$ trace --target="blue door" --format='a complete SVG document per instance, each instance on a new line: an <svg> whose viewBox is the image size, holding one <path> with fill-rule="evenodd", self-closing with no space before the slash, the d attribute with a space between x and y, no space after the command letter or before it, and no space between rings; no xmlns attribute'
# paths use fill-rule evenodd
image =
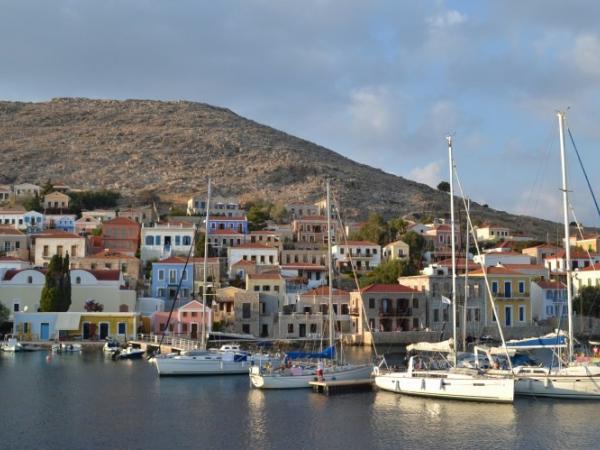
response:
<svg viewBox="0 0 600 450"><path fill-rule="evenodd" d="M510 306L506 306L505 309L505 326L509 327L512 326L512 307Z"/></svg>
<svg viewBox="0 0 600 450"><path fill-rule="evenodd" d="M41 323L40 326L40 339L43 340L48 340L49 338L49 323Z"/></svg>
<svg viewBox="0 0 600 450"><path fill-rule="evenodd" d="M511 282L505 282L504 285L504 297L506 298L510 298L512 297L511 292Z"/></svg>

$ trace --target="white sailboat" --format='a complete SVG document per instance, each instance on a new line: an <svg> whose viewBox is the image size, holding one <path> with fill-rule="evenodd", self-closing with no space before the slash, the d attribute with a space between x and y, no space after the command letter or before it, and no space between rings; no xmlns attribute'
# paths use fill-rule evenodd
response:
<svg viewBox="0 0 600 450"><path fill-rule="evenodd" d="M309 383L318 379L323 381L340 380L352 380L370 378L373 366L366 364L335 363L329 365L323 364L323 359L327 357L335 358L334 327L333 307L332 303L333 281L332 255L331 246L332 237L331 228L331 214L329 181L327 181L327 223L328 245L329 297L328 301L329 319L329 347L325 352L304 355L321 360L318 364L311 363L295 364L290 367L283 367L279 368L254 366L250 371L251 382L254 387L262 389L284 389L307 388L311 387Z"/></svg>
<svg viewBox="0 0 600 450"><path fill-rule="evenodd" d="M206 317L207 277L208 235L205 239L203 267L203 303L204 307L201 326L201 351L196 351L190 354L176 355L178 354L157 355L154 360L159 376L172 375L220 375L247 374L250 368L255 365L260 366L264 364L280 364L277 356L273 357L267 354L253 354L239 350L239 346L229 345L222 346L220 350L206 350ZM206 213L206 234L208 234L211 191L211 181L209 177L208 182Z"/></svg>
<svg viewBox="0 0 600 450"><path fill-rule="evenodd" d="M456 329L456 255L453 181L454 175L454 165L452 153L452 138L447 136L448 146L450 178L451 240L452 252L452 292L453 338L443 343L420 343L406 349L424 352L452 355L451 367L446 369L437 367L428 366L415 356L410 357L407 371L385 370L380 365L374 368L376 385L381 389L402 394L449 399L509 403L514 400L514 380L511 376L495 377L486 376L479 369L457 368Z"/></svg>
<svg viewBox="0 0 600 450"><path fill-rule="evenodd" d="M563 216L564 222L564 243L566 264L568 323L568 334L566 338L559 333L541 338L535 338L506 343L509 348L523 349L542 348L552 349L558 353L558 366L553 368L543 367L517 367L513 368L515 379L515 391L517 395L573 399L595 399L600 400L600 366L580 364L576 363L573 350L573 324L572 271L571 267L568 210L568 191L564 128L565 116L563 112L558 112L562 183ZM567 349L567 362L563 363L561 356L561 349Z"/></svg>

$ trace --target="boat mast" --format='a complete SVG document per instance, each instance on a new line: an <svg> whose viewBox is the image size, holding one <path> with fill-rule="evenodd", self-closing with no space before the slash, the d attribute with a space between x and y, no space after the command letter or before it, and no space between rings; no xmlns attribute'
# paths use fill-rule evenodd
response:
<svg viewBox="0 0 600 450"><path fill-rule="evenodd" d="M207 268L208 246L209 219L210 211L211 185L211 180L209 176L208 181L207 197L206 208L205 237L204 247L203 270L203 288L202 301L203 305L201 347L203 349L205 349L206 345L205 339L206 335L206 310L207 288L206 284L207 280Z"/></svg>
<svg viewBox="0 0 600 450"><path fill-rule="evenodd" d="M330 184L328 179L326 185L327 199L326 197L327 229L328 257L328 298L329 320L329 346L333 347L334 341L333 310L332 288L333 280L331 240L332 238L331 227L331 216L330 193Z"/></svg>
<svg viewBox="0 0 600 450"><path fill-rule="evenodd" d="M468 257L469 251L469 225L467 219L466 224L466 233L465 256L465 267L464 290L463 317L462 326L462 337L463 351L467 352L467 344L466 340L467 334L467 306L469 289L468 282L468 271L469 261ZM466 206L466 214L469 215L470 203L470 199L467 199Z"/></svg>
<svg viewBox="0 0 600 450"><path fill-rule="evenodd" d="M457 317L456 310L456 265L455 242L455 226L453 181L454 175L454 166L452 152L452 137L447 135L448 149L450 182L449 180L450 190L451 236L452 277L452 293L451 297L452 303L452 318L453 330L454 352L454 364L456 367L457 361L457 354L456 350L457 342L456 321Z"/></svg>
<svg viewBox="0 0 600 450"><path fill-rule="evenodd" d="M561 166L563 203L564 233L565 267L567 282L567 296L568 318L568 360L572 362L573 354L573 327L572 318L573 314L572 295L571 265L570 248L570 238L568 212L568 206L567 173L565 147L564 127L565 115L563 112L557 112L559 127Z"/></svg>

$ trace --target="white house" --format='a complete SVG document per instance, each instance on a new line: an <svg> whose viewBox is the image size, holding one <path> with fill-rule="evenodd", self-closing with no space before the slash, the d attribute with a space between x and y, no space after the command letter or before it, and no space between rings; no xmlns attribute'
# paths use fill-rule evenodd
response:
<svg viewBox="0 0 600 450"><path fill-rule="evenodd" d="M482 264L487 267L491 266L495 266L499 264L505 265L506 264L531 264L531 259L529 255L525 255L521 253L515 252L511 252L502 251L500 252L494 252L484 253L480 255L474 255L473 261L478 264Z"/></svg>
<svg viewBox="0 0 600 450"><path fill-rule="evenodd" d="M281 264L281 274L286 280L288 287L288 292L294 290L294 287L300 290L308 289L312 289L325 284L327 280L327 269L326 265L307 263L294 263L290 264Z"/></svg>
<svg viewBox="0 0 600 450"><path fill-rule="evenodd" d="M164 259L174 255L187 256L193 244L193 240L195 231L194 225L183 223L158 223L151 226L142 225L141 234L141 259L143 263L151 259Z"/></svg>
<svg viewBox="0 0 600 450"><path fill-rule="evenodd" d="M481 242L486 241L492 241L509 238L511 231L509 228L501 226L488 224L484 226L479 227L475 227L476 234L477 240Z"/></svg>
<svg viewBox="0 0 600 450"><path fill-rule="evenodd" d="M278 250L277 248L264 244L256 243L247 243L234 247L228 247L228 272L231 276L232 272L232 266L239 261L246 261L255 262L257 266L279 265Z"/></svg>
<svg viewBox="0 0 600 450"><path fill-rule="evenodd" d="M533 316L534 320L546 320L553 317L567 316L567 293L566 286L562 283L558 281L541 280L539 281L532 281L530 293Z"/></svg>
<svg viewBox="0 0 600 450"><path fill-rule="evenodd" d="M43 214L33 210L27 212L23 215L24 225L23 229L29 233L38 232L43 230L45 226L45 219Z"/></svg>
<svg viewBox="0 0 600 450"><path fill-rule="evenodd" d="M582 251L577 249L571 249L570 255L572 270L582 269L594 264L600 263L600 255L593 252ZM544 264L553 272L564 272L566 269L566 255L565 250L561 250L554 255L546 258Z"/></svg>
<svg viewBox="0 0 600 450"><path fill-rule="evenodd" d="M245 212L236 198L229 198L217 196L212 196L210 202L210 215L220 215L229 217L245 215ZM187 215L206 215L206 197L203 193L202 195L197 195L190 198L187 203Z"/></svg>
<svg viewBox="0 0 600 450"><path fill-rule="evenodd" d="M92 210L90 211L81 211L81 218L83 219L89 217L93 218L100 222L103 222L115 219L117 216L116 210Z"/></svg>
<svg viewBox="0 0 600 450"><path fill-rule="evenodd" d="M26 228L24 220L24 216L26 212L24 208L15 207L13 208L0 208L0 225L9 225L15 228L22 230Z"/></svg>
<svg viewBox="0 0 600 450"><path fill-rule="evenodd" d="M409 258L410 248L408 244L400 240L392 242L383 247L383 259L388 260L394 260L398 259L401 260L405 260Z"/></svg>
<svg viewBox="0 0 600 450"><path fill-rule="evenodd" d="M46 267L54 255L64 256L67 252L71 258L86 256L86 245L85 238L72 233L66 232L59 230L48 230L34 234L31 237L34 250L34 262L36 266L41 266Z"/></svg>
<svg viewBox="0 0 600 450"><path fill-rule="evenodd" d="M576 296L581 288L588 286L593 286L600 287L600 264L595 264L580 269L576 269L573 273L573 281L574 295Z"/></svg>
<svg viewBox="0 0 600 450"><path fill-rule="evenodd" d="M337 266L342 269L351 270L351 259L357 271L366 271L371 270L379 265L381 261L381 247L375 243L367 241L348 241L343 243L337 244L332 246L332 255Z"/></svg>
<svg viewBox="0 0 600 450"><path fill-rule="evenodd" d="M22 183L13 185L13 191L14 195L18 198L29 197L34 197L35 195L39 196L41 191L41 187L37 185L30 183Z"/></svg>

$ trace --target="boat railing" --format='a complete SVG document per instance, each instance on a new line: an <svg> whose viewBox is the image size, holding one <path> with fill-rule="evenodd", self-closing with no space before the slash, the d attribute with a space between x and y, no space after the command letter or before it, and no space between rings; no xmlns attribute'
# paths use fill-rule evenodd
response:
<svg viewBox="0 0 600 450"><path fill-rule="evenodd" d="M152 344L160 345L162 340L162 344L165 345L180 349L185 351L190 350L196 350L201 348L201 341L196 339L185 338L173 336L165 336L153 334L139 334L136 340L141 341Z"/></svg>

